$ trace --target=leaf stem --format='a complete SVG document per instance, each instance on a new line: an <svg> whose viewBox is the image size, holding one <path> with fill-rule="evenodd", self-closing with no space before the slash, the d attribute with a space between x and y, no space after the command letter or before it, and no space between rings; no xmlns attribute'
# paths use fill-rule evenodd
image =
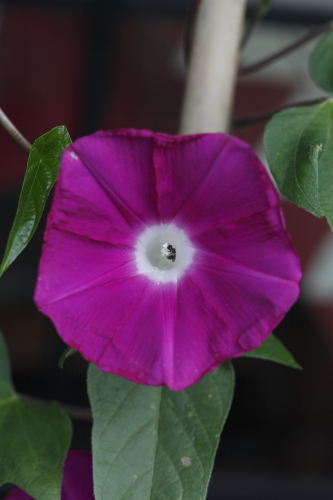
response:
<svg viewBox="0 0 333 500"><path fill-rule="evenodd" d="M0 123L13 139L28 153L30 152L32 146L27 140L18 130L7 116L2 109L1 107L0 110Z"/></svg>
<svg viewBox="0 0 333 500"><path fill-rule="evenodd" d="M73 405L68 405L60 403L62 409L67 415L76 420L87 421L92 421L92 413L89 407L81 407ZM44 404L50 402L43 399L30 396L22 394L18 394L19 398L23 401L30 403L37 403Z"/></svg>
<svg viewBox="0 0 333 500"><path fill-rule="evenodd" d="M264 58L256 63L246 66L239 68L239 76L245 76L253 73L261 69L285 55L288 54L297 49L314 38L332 29L333 29L333 22L332 20L322 25L311 30L307 33L296 40L286 47L277 51L269 56Z"/></svg>
<svg viewBox="0 0 333 500"><path fill-rule="evenodd" d="M273 0L260 0L260 2L256 11L254 15L249 22L249 23L243 37L241 44L241 49L245 49L244 48L249 40L253 32L262 19L266 13L272 1Z"/></svg>
<svg viewBox="0 0 333 500"><path fill-rule="evenodd" d="M252 125L259 122L264 121L270 118L275 114L279 112L293 107L308 106L318 104L325 101L330 96L322 97L310 100L289 104L261 114L256 115L238 119L234 119L232 122L232 127L244 127Z"/></svg>

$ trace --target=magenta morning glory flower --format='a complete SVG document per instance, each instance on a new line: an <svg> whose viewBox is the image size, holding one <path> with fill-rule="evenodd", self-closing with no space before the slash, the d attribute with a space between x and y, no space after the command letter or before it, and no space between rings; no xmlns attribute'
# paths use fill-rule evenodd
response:
<svg viewBox="0 0 333 500"><path fill-rule="evenodd" d="M62 487L61 494L61 500L94 500L93 489L92 464L92 456L90 452L79 450L70 450L67 455L64 466ZM5 500L33 500L33 498L18 487L15 487L5 498Z"/></svg>
<svg viewBox="0 0 333 500"><path fill-rule="evenodd" d="M48 220L35 297L39 309L51 318L64 341L101 369L140 383L167 386L175 391L187 388L228 358L236 357L259 346L279 322L297 298L299 292L298 283L301 276L299 262L286 232L277 194L265 170L248 145L223 133L188 136L173 136L147 131L121 130L114 132L99 132L77 140L64 152L54 199Z"/></svg>

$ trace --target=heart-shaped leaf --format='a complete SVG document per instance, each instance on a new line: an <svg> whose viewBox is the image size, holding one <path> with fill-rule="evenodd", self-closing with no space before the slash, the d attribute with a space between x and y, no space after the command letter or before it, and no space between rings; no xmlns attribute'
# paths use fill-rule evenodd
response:
<svg viewBox="0 0 333 500"><path fill-rule="evenodd" d="M1 438L0 455L0 484L10 482L20 487L36 500L60 500L63 463L70 444L72 429L70 420L62 411L59 404L55 402L44 404L33 403L22 401L13 388L10 377L8 356L3 338L0 333L0 434Z"/></svg>
<svg viewBox="0 0 333 500"><path fill-rule="evenodd" d="M331 227L333 227L333 198L332 194L333 178L333 99L328 99L322 103L312 106L291 108L276 114L267 125L264 137L264 144L270 169L279 189L283 195L299 206L319 217L326 217Z"/></svg>
<svg viewBox="0 0 333 500"><path fill-rule="evenodd" d="M94 419L92 440L95 500L148 500L152 499L167 500L204 500L221 431L228 414L233 394L234 376L231 362L226 362L214 371L207 375L197 384L183 391L175 392L163 387L152 387L134 383L117 376L102 372L95 365L91 364L88 372L88 390Z"/></svg>

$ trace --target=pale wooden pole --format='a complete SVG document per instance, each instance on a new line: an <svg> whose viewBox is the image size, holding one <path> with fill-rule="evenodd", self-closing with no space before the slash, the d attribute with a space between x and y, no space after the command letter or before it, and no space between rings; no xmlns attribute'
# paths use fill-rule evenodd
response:
<svg viewBox="0 0 333 500"><path fill-rule="evenodd" d="M193 41L187 76L179 134L189 134L211 132L228 132L233 101L235 83L238 65L238 54L243 28L246 0L201 0L198 10L194 30Z"/></svg>

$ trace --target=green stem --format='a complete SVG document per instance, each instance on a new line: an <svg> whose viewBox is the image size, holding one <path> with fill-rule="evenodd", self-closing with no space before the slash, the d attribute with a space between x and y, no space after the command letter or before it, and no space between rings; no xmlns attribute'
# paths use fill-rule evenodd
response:
<svg viewBox="0 0 333 500"><path fill-rule="evenodd" d="M18 130L3 111L0 107L0 123L9 134L25 151L29 153L30 151L32 146L27 140Z"/></svg>
<svg viewBox="0 0 333 500"><path fill-rule="evenodd" d="M245 76L253 73L263 68L269 64L288 54L297 49L314 38L332 29L333 29L333 20L318 27L313 29L306 34L302 36L294 42L283 49L278 51L256 63L246 66L239 68L239 76Z"/></svg>

